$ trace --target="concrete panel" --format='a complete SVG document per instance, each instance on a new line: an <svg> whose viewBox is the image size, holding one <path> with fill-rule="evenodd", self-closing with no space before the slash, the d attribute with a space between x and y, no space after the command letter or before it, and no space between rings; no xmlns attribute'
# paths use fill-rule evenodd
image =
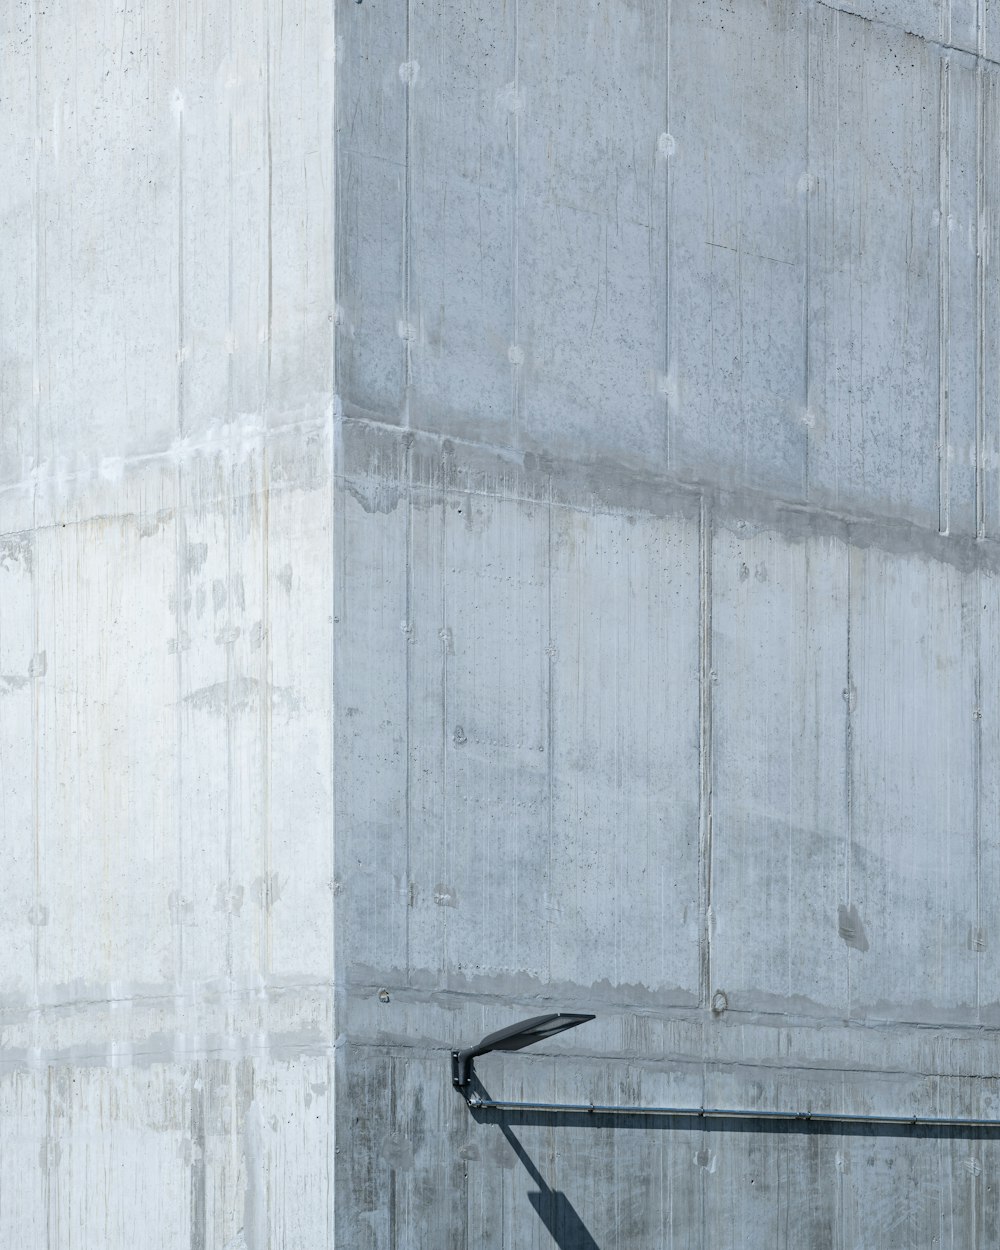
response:
<svg viewBox="0 0 1000 1250"><path fill-rule="evenodd" d="M414 425L503 444L510 443L516 366L511 360L514 333L514 197L519 111L511 107L515 76L515 6L487 6L470 21L464 0L433 4L417 0L410 15L411 168L409 286L413 327L411 417Z"/></svg>
<svg viewBox="0 0 1000 1250"><path fill-rule="evenodd" d="M333 395L334 285L334 87L335 47L332 5L299 0L294 4L266 5L265 61L267 96L266 117L267 191L266 352L268 420L272 426L326 417Z"/></svg>
<svg viewBox="0 0 1000 1250"><path fill-rule="evenodd" d="M223 25L222 61L216 68L215 97L225 135L225 157L215 169L216 183L207 196L207 211L216 216L206 242L216 249L214 257L204 257L212 271L225 267L226 297L207 312L210 317L225 312L224 343L228 355L225 424L250 421L262 423L268 399L269 265L269 204L274 202L268 143L269 74L267 0L252 0L241 7L236 25ZM191 213L197 215L200 206L192 201ZM195 153L193 164L203 163Z"/></svg>
<svg viewBox="0 0 1000 1250"><path fill-rule="evenodd" d="M290 708L293 694L286 690L277 696L269 686L257 623L262 620L260 579L263 571L260 496L230 488L223 501L201 503L196 496L183 510L178 595L183 610L182 637L185 643L177 661L177 726L181 808L178 902L183 944L183 977L196 980L261 971L260 889L253 882L268 880L262 833L267 761L260 723L278 697ZM213 467L225 475L225 458L217 457Z"/></svg>
<svg viewBox="0 0 1000 1250"><path fill-rule="evenodd" d="M311 1250L312 1246L334 1246L332 1184L334 1155L333 1124L334 1095L332 1063L325 1057L306 1057L289 1062L255 1064L252 1099L243 1129L246 1164L246 1184L243 1206L243 1236L247 1245L272 1247L276 1250Z"/></svg>
<svg viewBox="0 0 1000 1250"><path fill-rule="evenodd" d="M48 1244L75 1250L96 1244L126 1244L141 1227L146 1245L164 1249L193 1241L190 1160L196 1148L204 1149L204 1137L196 1144L192 1139L187 1112L188 1083L177 1069L159 1068L147 1073L108 1069L56 1070L49 1076L47 1145L50 1155L47 1179L48 1207L46 1226Z"/></svg>
<svg viewBox="0 0 1000 1250"><path fill-rule="evenodd" d="M166 445L176 432L175 387L177 339L177 129L171 106L176 82L173 15L161 10L147 21L144 13L104 0L88 5L48 9L36 14L32 39L21 42L22 49L33 48L36 78L34 100L37 135L37 367L39 394L38 453L42 461L56 460L74 466L143 452ZM73 48L68 60L54 50Z"/></svg>
<svg viewBox="0 0 1000 1250"><path fill-rule="evenodd" d="M0 1078L0 1111L5 1129L0 1139L0 1236L7 1245L47 1246L48 1206L48 1169L55 1160L54 1144L47 1137L48 1073L42 1070L31 1071L5 1071Z"/></svg>
<svg viewBox="0 0 1000 1250"><path fill-rule="evenodd" d="M983 466L980 376L985 363L981 361L979 287L984 259L980 254L980 159L978 118L981 95L981 78L972 59L956 55L942 62L941 141L942 168L940 242L941 288L941 346L940 441L945 452L941 460L941 513L938 525L943 532L969 534L979 533Z"/></svg>
<svg viewBox="0 0 1000 1250"><path fill-rule="evenodd" d="M916 37L818 6L811 16L809 119L810 136L809 447L809 498L825 504L899 516L936 529L939 511L939 168L941 60L939 50Z"/></svg>
<svg viewBox="0 0 1000 1250"><path fill-rule="evenodd" d="M280 477L281 465L269 459L265 488L266 526L259 646L266 655L265 687L273 693L261 706L261 732L268 768L265 802L265 860L259 882L264 930L264 966L269 974L331 978L333 970L333 839L331 833L332 791L332 675L330 650L333 580L329 451L325 440L312 452L325 470L319 489L268 489Z"/></svg>
<svg viewBox="0 0 1000 1250"><path fill-rule="evenodd" d="M699 831L699 545L697 521L689 517L651 518L640 515L593 515L560 508L553 517L550 623L552 659L552 767L550 885L552 978L557 982L606 986L617 992L690 1003L699 993L698 843Z"/></svg>
<svg viewBox="0 0 1000 1250"><path fill-rule="evenodd" d="M35 1141L33 1155L45 1158L44 1211L24 1210L16 1230L21 1239L40 1226L40 1236L29 1244L75 1247L132 1243L136 1228L143 1228L144 1244L163 1248L184 1245L265 1245L290 1249L329 1243L329 1209L325 1177L330 1156L330 1071L326 1059L264 1065L248 1060L159 1065L147 1070L100 1068L58 1068L32 1076L44 1110L20 1130ZM24 1073L4 1079L23 1104ZM32 1195L22 1187L21 1202Z"/></svg>
<svg viewBox="0 0 1000 1250"><path fill-rule="evenodd" d="M546 508L514 499L456 493L413 502L411 552L411 661L408 735L410 755L409 861L412 893L410 960L414 978L435 983L472 977L547 978L549 961L549 751L547 689L549 517Z"/></svg>
<svg viewBox="0 0 1000 1250"><path fill-rule="evenodd" d="M334 679L337 713L334 719L336 772L341 781L335 786L337 950L338 967L352 978L387 978L393 983L407 980L409 905L408 830L408 676L411 649L407 627L409 616L409 510L400 476L405 484L405 457L384 465L384 477L363 469L346 481L338 478L336 488L335 559Z"/></svg>
<svg viewBox="0 0 1000 1250"><path fill-rule="evenodd" d="M968 900L970 914L967 946L976 968L976 1003L980 1019L992 1025L1000 1018L1000 977L991 956L1000 932L1000 820L1000 713L993 694L1000 688L1000 579L995 571L981 571L973 611L978 620L979 671L978 676L977 706L980 716L976 721L978 758L975 823L973 834L977 873L974 891Z"/></svg>
<svg viewBox="0 0 1000 1250"><path fill-rule="evenodd" d="M352 0L336 0L337 52L336 124L337 144L336 286L337 294L337 387L346 411L370 411L384 420L399 421L403 415L408 375L407 346L411 332L407 292L408 116L409 86L400 77L400 67L408 63L408 5L357 4Z"/></svg>
<svg viewBox="0 0 1000 1250"><path fill-rule="evenodd" d="M778 534L739 526L717 530L712 547L712 665L713 785L711 989L724 991L730 1008L846 1013L848 1004L848 952L837 929L848 850L847 733L848 554L843 542L824 538L789 541Z"/></svg>
<svg viewBox="0 0 1000 1250"><path fill-rule="evenodd" d="M981 528L992 538L1000 537L1000 436L996 433L1000 416L1000 361L998 357L997 327L1000 323L1000 282L996 281L1000 245L1000 172L996 154L1000 143L1000 66L981 66L977 82L979 162L978 173L977 255L979 264L977 279L977 327L979 460L982 481ZM996 56L1000 57L1000 29L998 25Z"/></svg>
<svg viewBox="0 0 1000 1250"><path fill-rule="evenodd" d="M4 344L0 360L0 483L17 481L30 470L36 451L35 374L36 246L36 118L34 110L22 104L7 110L5 140L0 153L0 179L5 189L0 216L0 224L5 242L5 280L0 291L0 340ZM32 44L32 14L26 6L10 5L0 15L0 71L10 101L33 101L35 93L35 69L24 49Z"/></svg>
<svg viewBox="0 0 1000 1250"><path fill-rule="evenodd" d="M873 550L852 552L850 578L850 854L839 932L849 947L851 1004L854 1011L884 1013L910 1020L954 1009L967 1021L976 1001L976 954L969 949L969 931L975 920L976 876L975 797L977 716L978 582L957 569L916 556L900 557Z"/></svg>
<svg viewBox="0 0 1000 1250"><path fill-rule="evenodd" d="M806 25L801 5L756 1L738 6L716 0L709 4L672 6L670 35L669 166L670 173L669 336L670 464L686 478L744 484L800 499L804 493L807 469L806 329L807 99Z"/></svg>
<svg viewBox="0 0 1000 1250"><path fill-rule="evenodd" d="M184 5L178 41L178 85L172 115L179 164L177 191L177 260L180 296L177 312L177 427L183 437L232 421L234 380L246 355L247 343L237 343L233 324L235 292L243 274L259 278L261 262L259 231L247 237L245 218L235 212L232 126L238 58L233 49L245 46L257 6L241 6L232 26L222 13L193 2ZM250 346L256 357L258 337L253 333Z"/></svg>
<svg viewBox="0 0 1000 1250"><path fill-rule="evenodd" d="M43 917L36 907L35 741L36 731L36 694L43 677L36 662L34 552L33 535L21 533L0 537L0 790L0 843L5 848L5 905L0 915L0 931L6 956L0 986L1 993L27 995L34 985L36 930Z"/></svg>
<svg viewBox="0 0 1000 1250"><path fill-rule="evenodd" d="M38 752L39 919L39 980L61 985L76 981L162 982L174 968L166 902L176 874L174 766L174 659L168 645L174 631L168 604L174 587L174 516L157 508L157 499L148 514L38 530L35 538L38 648L34 662L41 679L34 722Z"/></svg>
<svg viewBox="0 0 1000 1250"><path fill-rule="evenodd" d="M650 468L663 464L665 452L665 307L666 172L658 141L665 128L666 9L652 0L610 7L591 0L568 9L538 0L522 0L518 7L518 74L510 101L518 115L517 256L517 345L522 353L519 426L522 446L581 454L587 459L608 455Z"/></svg>

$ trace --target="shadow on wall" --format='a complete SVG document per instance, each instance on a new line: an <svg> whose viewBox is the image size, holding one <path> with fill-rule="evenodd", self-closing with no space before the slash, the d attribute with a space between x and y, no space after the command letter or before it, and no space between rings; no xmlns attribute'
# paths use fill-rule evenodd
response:
<svg viewBox="0 0 1000 1250"><path fill-rule="evenodd" d="M550 1189L519 1141L506 1124L500 1123L500 1129L534 1182L539 1186L539 1190L528 1194L529 1200L556 1244L560 1250L599 1250L597 1243L564 1193Z"/></svg>
<svg viewBox="0 0 1000 1250"><path fill-rule="evenodd" d="M538 1189L528 1194L529 1201L559 1250L599 1250L599 1246L566 1195L550 1188L510 1126L536 1126L591 1127L600 1124L626 1130L665 1129L682 1132L804 1136L840 1139L856 1138L883 1139L994 1141L1000 1136L1000 1123L985 1125L915 1123L867 1123L808 1120L774 1122L762 1117L704 1119L695 1114L675 1113L651 1114L616 1112L556 1113L535 1108L471 1109L474 1121L497 1126ZM475 1074L471 1083L482 1098L489 1095Z"/></svg>

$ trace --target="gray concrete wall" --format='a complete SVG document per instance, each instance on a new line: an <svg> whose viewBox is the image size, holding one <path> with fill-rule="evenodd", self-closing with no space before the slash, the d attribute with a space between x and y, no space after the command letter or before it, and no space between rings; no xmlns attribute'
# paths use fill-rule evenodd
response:
<svg viewBox="0 0 1000 1250"><path fill-rule="evenodd" d="M113 0L50 7L14 0L0 16L8 139L0 148L6 268L0 295L0 820L5 858L0 1019L0 1244L212 1250L476 1248L971 1247L996 1244L999 1147L991 1136L698 1130L660 1123L474 1119L449 1083L448 1051L516 1018L554 1008L597 1012L595 1022L533 1051L481 1060L479 1076L495 1098L986 1117L997 1111L997 887L1000 882L1000 524L997 345L999 17L987 0L632 0L471 4L464 0L249 0L228 10L196 0L138 8Z"/></svg>
<svg viewBox="0 0 1000 1250"><path fill-rule="evenodd" d="M542 1009L595 1011L598 1020L532 1051L480 1060L479 1076L493 1098L946 1116L997 1111L998 650L997 341L997 14L976 3L834 5L783 0L365 3L338 7L338 396L335 599L337 968L339 996L337 1233L349 1247L876 1248L989 1246L997 1240L998 1143L980 1136L701 1131L660 1122L474 1118L449 1085L447 1049Z"/></svg>

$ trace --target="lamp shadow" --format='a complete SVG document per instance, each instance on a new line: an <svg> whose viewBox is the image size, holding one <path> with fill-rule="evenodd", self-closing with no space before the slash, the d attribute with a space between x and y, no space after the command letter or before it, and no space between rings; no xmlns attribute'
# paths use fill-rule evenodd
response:
<svg viewBox="0 0 1000 1250"><path fill-rule="evenodd" d="M501 1131L538 1188L538 1192L529 1192L528 1199L552 1238L560 1250L601 1250L565 1194L550 1188L519 1141L507 1125L500 1123Z"/></svg>
<svg viewBox="0 0 1000 1250"><path fill-rule="evenodd" d="M559 1250L601 1250L565 1194L550 1188L512 1130L517 1127L607 1128L629 1130L670 1130L691 1133L716 1133L882 1139L994 1141L1000 1138L1000 1120L994 1125L961 1125L857 1123L815 1120L772 1120L750 1116L704 1118L695 1113L675 1112L582 1111L570 1112L532 1108L497 1108L471 1105L470 1112L477 1123L498 1126L538 1189L527 1196ZM489 1101L491 1096L474 1072L470 1091Z"/></svg>

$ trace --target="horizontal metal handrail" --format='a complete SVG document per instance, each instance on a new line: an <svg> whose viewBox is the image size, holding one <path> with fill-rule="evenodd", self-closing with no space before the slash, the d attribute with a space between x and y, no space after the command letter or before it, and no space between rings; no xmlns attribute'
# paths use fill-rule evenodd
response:
<svg viewBox="0 0 1000 1250"><path fill-rule="evenodd" d="M788 1122L811 1122L920 1127L1000 1128L1000 1120L972 1117L882 1116L824 1112L803 1112L671 1106L646 1107L623 1105L526 1102L485 1099L474 1093L466 1100L472 1110L502 1110L576 1114L654 1115L679 1118L766 1120Z"/></svg>

